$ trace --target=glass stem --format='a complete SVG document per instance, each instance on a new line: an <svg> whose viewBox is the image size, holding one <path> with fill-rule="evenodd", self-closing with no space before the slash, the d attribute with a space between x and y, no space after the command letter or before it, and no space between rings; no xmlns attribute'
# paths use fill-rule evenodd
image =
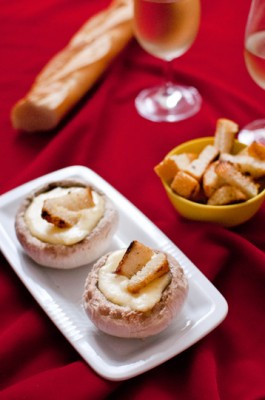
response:
<svg viewBox="0 0 265 400"><path fill-rule="evenodd" d="M164 78L163 82L165 94L166 95L170 94L172 91L173 81L174 83L173 76L173 72L172 61L164 61Z"/></svg>

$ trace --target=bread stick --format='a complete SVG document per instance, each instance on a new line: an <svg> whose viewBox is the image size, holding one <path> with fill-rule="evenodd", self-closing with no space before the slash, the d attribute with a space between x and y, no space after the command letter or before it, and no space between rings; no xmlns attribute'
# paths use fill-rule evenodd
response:
<svg viewBox="0 0 265 400"><path fill-rule="evenodd" d="M98 79L114 58L127 44L133 35L132 18L133 13L131 0L113 0L108 8L100 12L88 20L72 38L68 45L50 60L36 78L28 93L16 103L11 111L11 121L14 128L29 132L46 131L55 128L72 107L79 101Z"/></svg>

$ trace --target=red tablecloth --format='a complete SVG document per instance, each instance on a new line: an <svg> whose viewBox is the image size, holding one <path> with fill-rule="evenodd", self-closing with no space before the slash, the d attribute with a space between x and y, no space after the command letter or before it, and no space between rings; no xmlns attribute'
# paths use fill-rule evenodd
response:
<svg viewBox="0 0 265 400"><path fill-rule="evenodd" d="M134 98L141 89L161 80L161 62L142 51L134 39L115 61L97 84L55 132L29 135L17 132L12 129L9 117L11 106L26 93L37 73L54 54L65 46L71 37L88 18L107 5L109 1L27 0L2 0L0 16L1 53L0 72L0 171L0 194L43 174L71 165L84 165L94 170L130 200L158 226L198 267L226 298L229 305L229 314L221 325L193 346L169 361L137 377L121 382L111 382L100 377L89 367L56 328L20 281L1 253L0 258L0 399L7 399L115 399L185 399L260 400L265 398L265 325L264 320L265 280L265 242L264 237L265 205L252 220L239 227L228 229L207 223L197 223L182 219L171 207L153 168L171 148L186 140L213 134L217 118L227 116L242 125L265 115L265 93L252 82L245 68L243 57L244 30L250 1L234 0L213 1L202 0L202 20L197 40L187 54L174 62L175 78L184 83L196 85L202 95L203 103L200 112L188 120L170 124L149 122L138 115L134 106Z"/></svg>

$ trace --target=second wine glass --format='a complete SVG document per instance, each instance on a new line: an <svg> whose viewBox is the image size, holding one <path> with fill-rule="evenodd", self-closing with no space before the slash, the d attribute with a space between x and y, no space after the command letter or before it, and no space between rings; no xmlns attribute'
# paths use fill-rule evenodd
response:
<svg viewBox="0 0 265 400"><path fill-rule="evenodd" d="M245 31L244 56L247 70L253 80L260 88L265 89L265 0L252 0ZM247 125L239 132L238 137L239 141L248 145L254 141L259 141L265 143L265 119L263 118L251 122Z"/></svg>
<svg viewBox="0 0 265 400"><path fill-rule="evenodd" d="M192 45L197 35L200 22L200 0L134 0L134 27L135 35L139 43L148 53L161 59L165 62L165 66L166 72L163 84L142 91L135 100L135 104L139 114L148 119L154 121L163 121L172 122L185 119L193 115L198 112L201 106L201 96L196 88L189 86L180 85L173 82L171 64L174 59L183 55Z"/></svg>

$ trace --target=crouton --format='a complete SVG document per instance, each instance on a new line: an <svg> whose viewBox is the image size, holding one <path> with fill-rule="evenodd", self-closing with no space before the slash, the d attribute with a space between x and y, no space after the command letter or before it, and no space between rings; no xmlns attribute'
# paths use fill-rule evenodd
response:
<svg viewBox="0 0 265 400"><path fill-rule="evenodd" d="M55 206L60 206L72 211L75 211L87 208L94 206L94 203L92 195L92 191L90 187L85 187L87 188L80 188L76 191L72 192L73 191L70 191L66 194L62 196L47 199L43 202L45 207L49 205L49 204L53 204Z"/></svg>
<svg viewBox="0 0 265 400"><path fill-rule="evenodd" d="M43 204L41 217L48 222L60 228L67 228L72 226L77 223L79 217L77 211L87 208L93 207L94 203L91 188L87 187L88 188L81 188L74 192L69 191L66 195L46 199Z"/></svg>
<svg viewBox="0 0 265 400"><path fill-rule="evenodd" d="M157 253L152 257L150 261L148 261L146 265L134 275L130 279L127 287L128 291L132 293L136 293L143 288L156 279L162 276L170 271L168 261L166 255L163 253Z"/></svg>
<svg viewBox="0 0 265 400"><path fill-rule="evenodd" d="M193 177L199 181L202 177L208 165L218 156L219 152L215 146L211 145L207 145L199 154L197 159L193 160L183 171L189 174Z"/></svg>
<svg viewBox="0 0 265 400"><path fill-rule="evenodd" d="M59 228L69 228L73 226L77 223L79 218L78 213L68 210L65 208L61 206L54 205L53 203L46 204L42 209L41 217L47 221L48 222Z"/></svg>
<svg viewBox="0 0 265 400"><path fill-rule="evenodd" d="M170 156L166 158L157 165L155 166L154 170L159 177L170 183L171 182L178 171L184 169L191 161L197 157L197 155L193 153L181 153L183 154L178 154Z"/></svg>
<svg viewBox="0 0 265 400"><path fill-rule="evenodd" d="M221 118L217 120L215 135L214 145L218 150L221 153L230 153L232 149L234 143L234 139L237 132L238 132L239 128L238 124L228 119L222 118Z"/></svg>
<svg viewBox="0 0 265 400"><path fill-rule="evenodd" d="M142 269L145 264L149 261L154 253L152 249L135 240L130 243L126 251L118 265L115 272L118 274L123 275L130 278L140 270Z"/></svg>
<svg viewBox="0 0 265 400"><path fill-rule="evenodd" d="M172 155L168 158L170 158L174 161L177 166L178 170L184 170L190 163L192 161L198 157L199 156L195 153L183 153L179 154Z"/></svg>
<svg viewBox="0 0 265 400"><path fill-rule="evenodd" d="M247 198L251 198L257 195L259 189L259 185L252 180L252 178L241 173L236 167L236 166L226 161L219 161L215 168L216 173L222 178L230 185L235 186L245 194L246 194Z"/></svg>
<svg viewBox="0 0 265 400"><path fill-rule="evenodd" d="M246 155L236 155L225 154L221 155L220 160L222 160L230 162L237 165L239 169L242 173L246 173L250 174L254 179L259 178L263 176L265 176L265 161L262 161Z"/></svg>
<svg viewBox="0 0 265 400"><path fill-rule="evenodd" d="M215 172L215 167L218 161L217 161L210 163L206 170L203 176L202 182L202 186L206 197L210 197L216 189L218 189L223 183L223 179L217 175L216 170Z"/></svg>
<svg viewBox="0 0 265 400"><path fill-rule="evenodd" d="M225 185L220 187L209 197L207 204L210 205L224 205L236 203L244 201L248 200L247 199L246 195L244 193L234 186L229 185Z"/></svg>
<svg viewBox="0 0 265 400"><path fill-rule="evenodd" d="M166 158L153 168L155 169L154 170L159 177L163 179L167 182L171 182L178 171L178 168L175 162L172 158Z"/></svg>
<svg viewBox="0 0 265 400"><path fill-rule="evenodd" d="M183 171L179 171L176 175L171 185L171 189L177 194L188 199L191 199L199 193L200 187L200 186L197 180L190 175Z"/></svg>

